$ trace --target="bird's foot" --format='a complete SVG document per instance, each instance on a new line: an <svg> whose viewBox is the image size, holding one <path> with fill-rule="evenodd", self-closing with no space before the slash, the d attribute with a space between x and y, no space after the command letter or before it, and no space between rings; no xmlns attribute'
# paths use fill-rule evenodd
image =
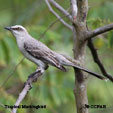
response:
<svg viewBox="0 0 113 113"><path fill-rule="evenodd" d="M32 88L32 84L31 83L27 81L27 82L24 83L24 88L28 83L29 87L29 90L33 89Z"/></svg>
<svg viewBox="0 0 113 113"><path fill-rule="evenodd" d="M36 71L29 76L28 77L28 81L30 79L34 82L36 82L39 76L41 76L43 72L43 70L39 69L36 70Z"/></svg>

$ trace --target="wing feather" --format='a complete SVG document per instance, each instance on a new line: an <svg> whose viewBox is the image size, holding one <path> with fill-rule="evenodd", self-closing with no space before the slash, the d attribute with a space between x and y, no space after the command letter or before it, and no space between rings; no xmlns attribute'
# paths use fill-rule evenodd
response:
<svg viewBox="0 0 113 113"><path fill-rule="evenodd" d="M57 60L57 58L54 54L54 52L49 49L49 48L44 45L43 47L43 45L39 46L31 45L27 43L24 43L24 47L27 52L31 55L40 60L47 64L53 65L54 66L58 68L63 71L66 71L65 67L63 67L60 63L58 58Z"/></svg>

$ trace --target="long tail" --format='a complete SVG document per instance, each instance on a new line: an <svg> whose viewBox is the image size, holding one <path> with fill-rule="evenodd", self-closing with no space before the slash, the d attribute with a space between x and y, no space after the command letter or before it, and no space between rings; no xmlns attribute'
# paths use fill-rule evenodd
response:
<svg viewBox="0 0 113 113"><path fill-rule="evenodd" d="M83 67L79 66L79 62L72 58L68 56L64 55L61 55L66 58L65 62L63 62L61 63L65 66L71 66L81 70L90 74L102 80L108 80L108 79L104 77L97 73L91 71Z"/></svg>
<svg viewBox="0 0 113 113"><path fill-rule="evenodd" d="M97 73L91 71L85 68L75 65L72 66L74 67L88 73L102 80L108 80L106 78Z"/></svg>

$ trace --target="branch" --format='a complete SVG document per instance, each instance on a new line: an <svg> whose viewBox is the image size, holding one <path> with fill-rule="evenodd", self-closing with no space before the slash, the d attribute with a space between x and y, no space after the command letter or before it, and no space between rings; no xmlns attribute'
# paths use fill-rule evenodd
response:
<svg viewBox="0 0 113 113"><path fill-rule="evenodd" d="M43 38L44 36L49 29L58 22L59 22L59 21L58 17L57 19L52 22L52 23L48 25L47 29L41 34L38 40L41 40L42 36ZM62 18L67 17L65 15L63 16L60 17Z"/></svg>
<svg viewBox="0 0 113 113"><path fill-rule="evenodd" d="M72 0L70 1L71 3L72 14L73 22L75 22L78 10L77 5L77 0Z"/></svg>
<svg viewBox="0 0 113 113"><path fill-rule="evenodd" d="M85 25L87 16L88 10L88 0L77 0L77 4L78 10L77 19L79 22L83 22Z"/></svg>
<svg viewBox="0 0 113 113"><path fill-rule="evenodd" d="M91 39L89 40L88 41L88 46L92 54L93 58L93 59L95 62L95 64L96 62L99 67L103 75L113 82L113 77L107 73L103 65L100 60L97 52L93 44Z"/></svg>
<svg viewBox="0 0 113 113"><path fill-rule="evenodd" d="M72 18L72 16L61 6L55 1L53 0L49 0L49 2L53 5L60 11L72 21L73 21ZM67 16L67 15L68 15L69 16Z"/></svg>
<svg viewBox="0 0 113 113"><path fill-rule="evenodd" d="M84 34L82 33L86 30L85 26L86 27L85 23L86 21L87 12L86 10L88 6L87 0L77 0L77 5L78 9L77 18L76 16L77 21L76 22L75 20L73 24L77 24L77 26L75 25L73 31L74 47L74 57L75 59L80 61L81 65L80 63L80 66L83 65L85 52L85 43L82 43L81 45L82 40L81 42L81 38L83 41L84 37ZM74 95L76 99L75 98L77 113L88 113L88 109L84 108L85 104L88 104L87 92L87 88L86 81L87 75L86 75L81 71L75 68L74 67L75 75L75 84ZM71 0L70 0L71 2L73 1ZM71 9L72 11L72 6Z"/></svg>
<svg viewBox="0 0 113 113"><path fill-rule="evenodd" d="M47 5L50 11L59 19L61 23L65 24L63 25L72 30L74 28L72 26L68 24L55 12L52 8L48 1L49 0L45 0L45 2Z"/></svg>
<svg viewBox="0 0 113 113"><path fill-rule="evenodd" d="M90 39L96 36L109 31L112 30L113 30L113 24L110 24L106 25L102 27L96 29L92 31L89 31L87 35L86 40Z"/></svg>
<svg viewBox="0 0 113 113"><path fill-rule="evenodd" d="M19 96L14 106L19 106L23 99L24 99L28 92L32 87L31 84L32 86L32 82L34 82L44 73L40 70L42 69L37 69L36 72L32 73L28 78L27 82L26 82L24 87L20 94L19 95ZM13 108L12 113L16 113L17 112L17 108Z"/></svg>

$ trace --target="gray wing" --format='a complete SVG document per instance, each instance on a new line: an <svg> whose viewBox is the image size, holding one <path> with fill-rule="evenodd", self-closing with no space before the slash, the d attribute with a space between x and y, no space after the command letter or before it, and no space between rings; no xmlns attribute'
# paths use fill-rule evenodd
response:
<svg viewBox="0 0 113 113"><path fill-rule="evenodd" d="M35 57L35 58L40 60L47 64L48 64L52 65L58 68L63 71L66 71L65 67L64 67L60 64L59 60L55 55L53 51L52 51L47 47L41 43L39 43L41 42L37 43L37 46L35 41L34 45L30 44L26 42L25 41L24 46L25 50L31 55Z"/></svg>

